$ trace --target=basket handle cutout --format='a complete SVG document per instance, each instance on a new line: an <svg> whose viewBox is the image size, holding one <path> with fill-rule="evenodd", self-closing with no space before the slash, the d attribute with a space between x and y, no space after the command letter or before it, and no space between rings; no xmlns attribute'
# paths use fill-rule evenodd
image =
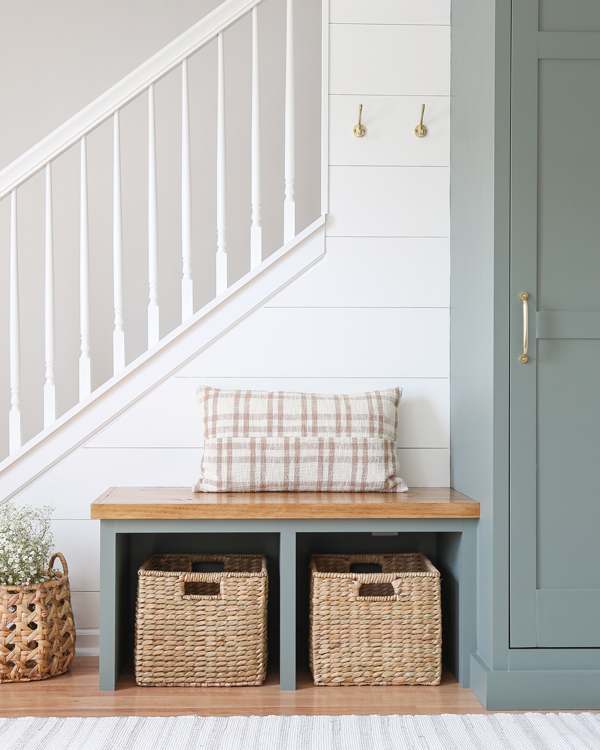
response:
<svg viewBox="0 0 600 750"><path fill-rule="evenodd" d="M362 583L357 588L357 597L376 597L381 599L396 596L397 593L395 588L391 582L383 582L379 583Z"/></svg>
<svg viewBox="0 0 600 750"><path fill-rule="evenodd" d="M357 562L350 564L350 573L366 574L377 573L382 573L382 565L378 563Z"/></svg>
<svg viewBox="0 0 600 750"><path fill-rule="evenodd" d="M62 553L56 552L58 553L54 553L50 559L49 566L49 570L52 570L54 563L57 558L59 559L62 565L63 569L65 575L68 576L68 566L65 558Z"/></svg>
<svg viewBox="0 0 600 750"><path fill-rule="evenodd" d="M225 571L225 565L223 561L218 561L204 561L192 562L192 572L199 573L211 573L215 572L219 573Z"/></svg>
<svg viewBox="0 0 600 750"><path fill-rule="evenodd" d="M188 599L222 598L221 582L217 581L197 581L183 580L183 598Z"/></svg>

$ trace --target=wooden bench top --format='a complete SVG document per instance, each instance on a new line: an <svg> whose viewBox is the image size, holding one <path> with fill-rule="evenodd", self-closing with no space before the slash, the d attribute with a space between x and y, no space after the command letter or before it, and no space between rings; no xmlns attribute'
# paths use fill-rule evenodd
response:
<svg viewBox="0 0 600 750"><path fill-rule="evenodd" d="M298 519L327 518L343 519L352 518L479 518L479 503L450 488L412 488L406 493L324 493L302 492L224 493L195 493L186 488L150 487L112 487L91 504L91 517L97 519L273 519L294 518Z"/></svg>

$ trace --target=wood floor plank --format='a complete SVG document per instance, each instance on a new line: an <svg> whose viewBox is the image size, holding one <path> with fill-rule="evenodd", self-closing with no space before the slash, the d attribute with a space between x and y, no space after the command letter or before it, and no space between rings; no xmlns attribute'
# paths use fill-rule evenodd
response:
<svg viewBox="0 0 600 750"><path fill-rule="evenodd" d="M0 717L36 716L93 717L130 715L145 716L184 715L196 714L206 716L259 715L306 715L487 713L470 690L461 688L451 674L445 673L440 686L366 687L315 687L307 674L300 675L298 691L281 692L279 687L277 674L271 670L265 684L259 687L225 688L165 688L137 687L131 672L123 676L115 692L98 692L98 658L78 657L67 674L41 682L21 683L5 683L0 685Z"/></svg>

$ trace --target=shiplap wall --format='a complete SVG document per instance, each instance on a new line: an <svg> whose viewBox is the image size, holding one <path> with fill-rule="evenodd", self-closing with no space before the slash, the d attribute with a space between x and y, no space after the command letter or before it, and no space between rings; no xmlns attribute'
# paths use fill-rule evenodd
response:
<svg viewBox="0 0 600 750"><path fill-rule="evenodd" d="M410 485L449 485L449 124L450 22L449 0L433 0L419 5L402 0L330 0L330 201L326 258L228 334L83 448L78 450L19 497L25 502L51 501L56 506L54 530L58 547L69 559L80 654L97 644L99 569L99 524L89 520L89 503L111 485L191 485L198 475L202 441L194 394L197 385L333 392L353 392L399 385L404 387L398 439L399 471ZM417 140L412 131L418 122L422 103L426 103L427 138ZM367 135L360 140L352 135L361 102Z"/></svg>

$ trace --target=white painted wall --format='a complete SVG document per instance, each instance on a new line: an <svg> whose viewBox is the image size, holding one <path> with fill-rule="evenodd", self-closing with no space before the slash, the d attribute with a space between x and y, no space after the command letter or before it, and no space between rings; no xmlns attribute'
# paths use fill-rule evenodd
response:
<svg viewBox="0 0 600 750"><path fill-rule="evenodd" d="M330 206L326 258L117 421L20 495L22 502L54 502L57 546L65 553L71 565L75 612L82 646L93 649L98 618L98 523L89 520L89 504L110 485L191 485L198 475L203 440L193 394L197 385L334 392L353 392L399 385L404 388L398 438L399 471L410 485L449 485L449 393L448 370L449 289L448 205L449 169L449 2L438 0L416 5L396 0L331 0L330 101ZM425 121L430 133L424 140L413 135L423 101L427 105ZM367 137L358 140L352 134L361 102Z"/></svg>

